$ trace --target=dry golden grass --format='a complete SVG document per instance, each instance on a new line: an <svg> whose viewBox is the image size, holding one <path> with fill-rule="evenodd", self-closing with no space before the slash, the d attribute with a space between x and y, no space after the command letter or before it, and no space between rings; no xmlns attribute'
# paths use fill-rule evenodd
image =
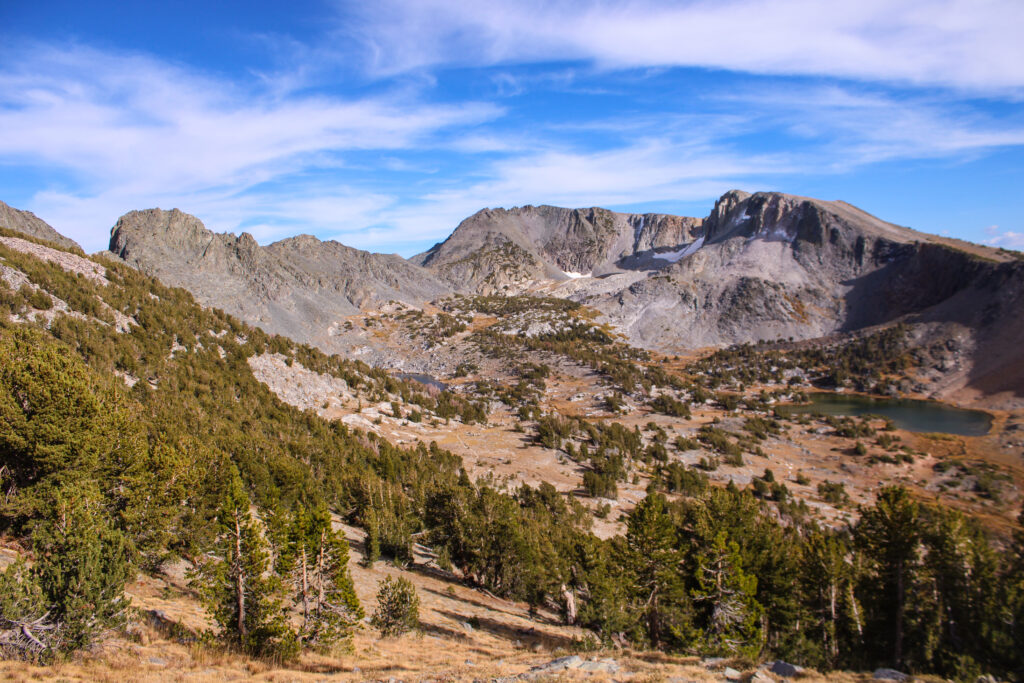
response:
<svg viewBox="0 0 1024 683"><path fill-rule="evenodd" d="M366 625L354 636L351 648L333 657L307 653L297 662L286 666L249 658L221 648L177 642L164 621L146 618L130 629L131 637L113 633L96 650L45 668L20 662L0 662L0 681L137 682L188 681L197 683L247 680L275 682L306 681L425 680L464 681L516 676L554 658L575 652L583 631L556 623L556 615L543 613L532 619L525 605L503 600L467 587L418 556L417 571L407 571L379 561L371 570L358 564L362 558L363 534L357 529L343 526L352 546L352 572L357 592L368 613L372 614L377 583L388 575L403 575L415 584L421 599L421 630L399 638L382 639ZM696 658L677 657L655 652L605 651L579 654L586 659L614 658L623 669L615 674L569 671L549 675L539 680L721 681L721 672L706 670ZM168 621L194 631L209 626L206 617L185 584L181 565L158 577L141 576L127 588L134 604L145 614L158 609ZM857 676L838 675L828 680L859 680ZM811 672L801 680L826 680Z"/></svg>

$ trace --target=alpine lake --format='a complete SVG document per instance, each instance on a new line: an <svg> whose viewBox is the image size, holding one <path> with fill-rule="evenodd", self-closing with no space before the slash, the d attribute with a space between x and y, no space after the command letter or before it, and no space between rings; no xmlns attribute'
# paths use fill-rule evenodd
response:
<svg viewBox="0 0 1024 683"><path fill-rule="evenodd" d="M992 416L985 411L962 409L934 401L911 399L887 399L858 395L831 393L814 393L809 395L809 403L780 405L775 408L781 414L817 414L837 416L848 416L877 415L890 419L897 427L911 432L930 433L943 433L964 436L985 436L992 427Z"/></svg>

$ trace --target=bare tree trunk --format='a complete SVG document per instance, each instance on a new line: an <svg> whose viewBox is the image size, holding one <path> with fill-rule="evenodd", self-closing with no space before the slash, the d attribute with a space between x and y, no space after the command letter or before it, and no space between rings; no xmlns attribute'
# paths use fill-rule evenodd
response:
<svg viewBox="0 0 1024 683"><path fill-rule="evenodd" d="M307 563L307 551L305 545L302 546L302 555L301 559L302 565L302 593L303 613L304 625L308 622L309 618L308 594L309 592L308 586Z"/></svg>
<svg viewBox="0 0 1024 683"><path fill-rule="evenodd" d="M575 591L562 584L561 589L562 597L564 598L566 607L566 625L575 625L577 618L577 609Z"/></svg>
<svg viewBox="0 0 1024 683"><path fill-rule="evenodd" d="M838 655L838 646L836 634L837 628L837 595L838 591L835 582L830 582L829 589L830 619L831 624L830 639L828 646L828 651L833 662Z"/></svg>
<svg viewBox="0 0 1024 683"><path fill-rule="evenodd" d="M318 597L317 608L318 613L322 609L326 601L325 596L325 554L326 538L325 540L326 531L321 529L321 536L317 562Z"/></svg>
<svg viewBox="0 0 1024 683"><path fill-rule="evenodd" d="M852 584L848 587L849 598L855 626L858 636L862 638L863 636L863 627L859 610L858 609L856 599L854 593Z"/></svg>
<svg viewBox="0 0 1024 683"><path fill-rule="evenodd" d="M904 588L903 563L902 559L898 561L896 569L897 573L897 595L896 616L894 646L894 663L899 667L902 663L903 627L905 607Z"/></svg>
<svg viewBox="0 0 1024 683"><path fill-rule="evenodd" d="M243 637L247 635L245 621L245 585L244 566L242 556L241 531L237 511L234 518L234 525L236 561L236 590L237 612L237 628L239 635Z"/></svg>

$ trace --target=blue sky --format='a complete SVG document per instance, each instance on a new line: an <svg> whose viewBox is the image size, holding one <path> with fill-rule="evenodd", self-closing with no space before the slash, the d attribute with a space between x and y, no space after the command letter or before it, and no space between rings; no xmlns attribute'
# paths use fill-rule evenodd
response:
<svg viewBox="0 0 1024 683"><path fill-rule="evenodd" d="M853 203L887 220L926 231L1017 249L1024 248L1024 7L1019 0L861 0L857 3L781 0L539 2L535 0L467 3L457 0L349 2L87 2L4 0L0 3L0 200L34 212L91 251L105 248L111 225L128 210L159 206L193 212L215 231L250 232L263 244L302 232L376 251L415 254L447 236L460 220L482 208L542 203L704 216L726 189L775 190Z"/></svg>

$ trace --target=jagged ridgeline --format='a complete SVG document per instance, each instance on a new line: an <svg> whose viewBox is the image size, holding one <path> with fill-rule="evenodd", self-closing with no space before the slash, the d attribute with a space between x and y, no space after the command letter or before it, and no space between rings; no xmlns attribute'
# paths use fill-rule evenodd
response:
<svg viewBox="0 0 1024 683"><path fill-rule="evenodd" d="M460 360L442 351L423 355L352 328L351 317L393 308L417 309L450 295L557 297L580 303L594 310L633 346L670 355L697 348L784 339L807 340L905 322L919 346L948 346L952 357L924 375L917 393L1008 410L1024 403L1024 378L1016 341L1024 334L1024 261L1018 253L924 233L892 224L848 204L776 193L731 191L722 196L706 218L620 213L598 208L571 209L546 206L483 210L462 221L447 239L413 258L368 253L305 235L260 247L250 235L213 234L196 218L178 211L135 211L121 217L111 234L110 251L168 284L188 288L202 304L220 307L249 323L335 354L360 355L378 365L447 376Z"/></svg>
<svg viewBox="0 0 1024 683"><path fill-rule="evenodd" d="M457 457L431 444L405 448L284 404L253 376L250 359L270 352L336 378L368 399L404 401L449 419L478 420L478 409L453 396L432 397L363 364L344 360L246 325L118 262L91 258L14 232L0 231L0 452L4 497L0 517L5 533L33 550L34 563L17 562L0 577L1 643L5 655L40 659L85 646L104 628L121 625L128 616L121 589L136 570L151 571L178 556L196 565L195 582L222 639L245 652L284 659L345 637L362 611L351 589L344 538L332 530L332 517L365 528L368 548L401 564L410 562L414 536L467 582L537 607L550 606L604 642L708 655L787 658L824 669L894 665L966 679L982 670L1008 676L1023 665L1024 537L1005 542L1001 553L976 523L955 511L918 502L901 488L885 488L849 532L835 532L772 512L750 491L711 487L692 470L666 473L668 490L681 494L674 502L653 491L625 518L626 534L602 541L588 531L591 513L547 484L506 493L469 481ZM610 457L639 447L634 431L609 427L593 436ZM322 582L330 599L318 601L292 582L297 573ZM553 422L539 438L557 438L564 426ZM687 407L665 400L656 409L676 413ZM313 554L331 560L314 568L305 560ZM752 431L773 429L764 419ZM715 441L711 428L697 438ZM240 594L249 610L236 610Z"/></svg>

